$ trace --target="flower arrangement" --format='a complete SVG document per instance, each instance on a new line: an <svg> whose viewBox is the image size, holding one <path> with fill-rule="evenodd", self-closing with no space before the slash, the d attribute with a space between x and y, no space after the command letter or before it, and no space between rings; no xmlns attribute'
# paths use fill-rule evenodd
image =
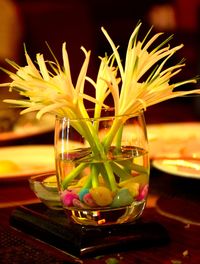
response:
<svg viewBox="0 0 200 264"><path fill-rule="evenodd" d="M150 106L169 99L189 94L200 93L200 89L188 91L174 91L175 88L188 83L196 83L197 79L191 79L176 83L170 83L171 79L182 70L185 64L181 62L173 66L166 66L167 63L174 54L184 46L182 44L171 48L169 44L171 37L168 38L152 49L152 47L162 34L161 32L150 37L151 29L142 41L138 40L138 36L141 25L140 22L135 28L129 40L124 65L119 53L119 48L115 45L105 29L101 28L103 33L109 42L113 52L110 56L100 57L100 63L96 81L86 75L90 59L90 52L81 47L85 57L75 86L72 82L69 59L66 47L66 43L63 43L62 50L63 65L61 66L50 48L54 61L46 61L41 53L36 55L36 66L33 62L25 49L25 54L27 65L22 68L14 62L9 60L6 61L17 71L15 73L2 69L9 75L12 80L10 83L1 84L1 86L10 86L10 91L15 90L25 99L16 100L6 99L5 102L26 108L20 112L23 114L33 111L37 111L37 118L48 112L71 119L88 119L89 115L84 103L86 99L94 104L94 119L100 118L103 109L109 109L109 105L105 104L105 99L111 94L113 98L114 106L114 115L118 117L105 137L101 140L97 137L98 123L94 125L92 123L74 122L74 127L89 143L92 149L94 155L99 154L102 159L106 160L109 149L114 139L116 134L118 134L118 145L120 148L120 131L130 115L135 115L140 111ZM113 170L115 169L115 174L122 174L123 164L117 164L117 170L113 163L105 162L103 166L107 178L107 182L112 193L116 193L119 187L118 183L116 182ZM86 163L82 163L67 175L62 184L65 190L70 184L86 167ZM84 188L90 185L99 187L99 179L100 171L94 164L90 166L92 180L86 182ZM95 97L85 93L84 89L86 80L95 90ZM77 193L73 196L77 198Z"/></svg>
<svg viewBox="0 0 200 264"><path fill-rule="evenodd" d="M25 108L21 113L22 114L33 111L38 111L37 118L39 118L46 112L72 117L87 117L87 112L83 102L83 98L94 103L96 108L95 117L99 116L101 107L107 107L104 103L107 96L111 93L114 99L115 115L123 115L136 112L141 109L146 109L147 107L172 98L194 93L199 93L200 90L184 91L173 92L174 88L178 87L187 83L197 83L196 79L192 79L176 83L170 84L171 78L178 74L185 65L182 63L163 69L167 62L175 53L183 47L183 44L170 49L170 45L164 46L170 41L171 37L168 38L151 51L148 51L156 40L160 37L161 33L156 34L147 41L151 29L142 41L138 41L138 35L141 24L141 22L134 30L129 40L124 67L117 48L104 28L101 29L113 49L113 53L110 57L106 56L99 59L101 60L96 82L87 76L87 70L90 58L90 51L86 51L82 46L81 49L86 55L75 86L73 85L71 77L70 66L65 42L62 48L63 65L62 68L52 52L54 61L46 61L42 54L36 54L36 60L37 68L25 49L25 54L27 65L22 68L14 62L9 60L6 61L17 71L14 73L3 69L10 77L13 81L9 83L0 84L3 86L10 86L10 91L15 90L27 99L21 100L11 100L7 99L3 101L9 103ZM90 82L96 90L96 94L95 98L84 93L84 85L86 80ZM151 73L147 76L145 81L141 82L141 78L151 69ZM119 70L120 77L117 75ZM51 70L46 66L50 66ZM114 63L118 64L115 67Z"/></svg>

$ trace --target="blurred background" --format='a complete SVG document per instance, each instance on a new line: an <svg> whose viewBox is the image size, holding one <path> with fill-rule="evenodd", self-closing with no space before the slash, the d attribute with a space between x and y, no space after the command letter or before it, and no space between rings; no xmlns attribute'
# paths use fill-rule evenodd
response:
<svg viewBox="0 0 200 264"><path fill-rule="evenodd" d="M43 53L47 59L52 59L51 55L45 43L47 41L57 57L61 62L61 51L62 43L66 42L72 71L74 80L79 72L84 56L80 48L82 46L92 51L89 73L92 77L96 76L99 61L97 57L111 51L109 46L100 28L103 26L107 31L116 44L120 45L120 51L122 55L125 52L130 35L139 20L143 23L140 35L142 38L153 24L155 32L165 31L167 36L173 34L175 35L172 42L174 45L184 43L184 47L176 56L177 62L182 58L186 58L186 67L177 78L184 79L190 78L199 74L200 64L200 51L199 47L200 41L200 0L142 0L138 1L128 0L100 0L36 0L0 0L0 66L8 68L8 66L5 62L5 57L14 60L20 65L24 65L24 42L30 56L34 59L37 52ZM199 99L191 97L172 100L170 104L162 102L162 106L166 105L169 109L169 116L173 122L173 118L179 118L174 116L174 109L170 105L180 105L187 108L198 116L200 112ZM9 93L8 97L6 88L1 88L0 94L0 98L17 96ZM152 116L146 118L151 122L157 121L154 118L157 112L157 105L154 109L152 106ZM6 82L8 78L5 73L0 72L0 82ZM4 104L0 103L0 108L5 108ZM183 89L191 88L187 86Z"/></svg>

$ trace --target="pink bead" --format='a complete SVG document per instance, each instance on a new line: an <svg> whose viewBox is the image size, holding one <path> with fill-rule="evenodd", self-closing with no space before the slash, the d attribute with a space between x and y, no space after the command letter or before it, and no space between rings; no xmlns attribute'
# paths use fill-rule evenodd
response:
<svg viewBox="0 0 200 264"><path fill-rule="evenodd" d="M73 206L73 201L74 199L78 199L79 198L77 194L73 192L67 191L65 192L63 192L61 196L62 201L64 205L69 207L72 206Z"/></svg>
<svg viewBox="0 0 200 264"><path fill-rule="evenodd" d="M91 207L93 207L97 206L93 199L91 194L89 193L88 193L83 196L83 200L85 204Z"/></svg>
<svg viewBox="0 0 200 264"><path fill-rule="evenodd" d="M86 208L86 206L78 199L73 199L73 206L75 207L82 208Z"/></svg>
<svg viewBox="0 0 200 264"><path fill-rule="evenodd" d="M136 200L140 201L141 200L145 199L146 195L147 197L148 191L148 187L149 187L147 183L146 185L144 185L141 189L140 187L139 194L136 198Z"/></svg>

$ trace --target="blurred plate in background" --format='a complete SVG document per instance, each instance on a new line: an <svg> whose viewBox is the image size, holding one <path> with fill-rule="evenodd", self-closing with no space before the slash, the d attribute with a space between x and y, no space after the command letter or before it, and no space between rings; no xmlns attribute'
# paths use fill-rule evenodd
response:
<svg viewBox="0 0 200 264"><path fill-rule="evenodd" d="M172 175L184 177L189 178L200 179L200 161L190 160L172 159L173 160L167 159L163 159L165 160L153 160L152 162L152 166L161 171Z"/></svg>
<svg viewBox="0 0 200 264"><path fill-rule="evenodd" d="M0 147L0 181L5 180L20 180L35 175L55 171L55 167L54 148L52 145L25 145L27 146L4 147Z"/></svg>
<svg viewBox="0 0 200 264"><path fill-rule="evenodd" d="M23 115L19 116L19 117L16 122L13 126L12 130L7 131L3 132L0 132L0 142L2 142L19 139L22 138L27 138L33 136L42 134L53 131L54 129L55 122L55 118L53 115L49 114L45 114L40 120L36 119L36 114L37 113L34 112Z"/></svg>
<svg viewBox="0 0 200 264"><path fill-rule="evenodd" d="M166 123L154 125L148 125L147 127L149 142L149 147L150 157L152 160L160 158L168 159L173 158L190 158L188 157L195 158L200 158L200 122L193 122L189 123L187 122L185 123Z"/></svg>

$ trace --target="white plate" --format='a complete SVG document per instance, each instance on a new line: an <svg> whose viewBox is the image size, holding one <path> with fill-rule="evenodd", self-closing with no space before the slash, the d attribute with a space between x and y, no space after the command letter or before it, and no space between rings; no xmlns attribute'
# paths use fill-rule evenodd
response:
<svg viewBox="0 0 200 264"><path fill-rule="evenodd" d="M25 145L27 146L4 147L0 147L0 166L5 161L10 161L17 165L18 169L14 171L6 171L6 173L1 170L0 173L0 181L4 180L15 179L23 179L37 174L50 172L55 170L54 147L50 145Z"/></svg>
<svg viewBox="0 0 200 264"><path fill-rule="evenodd" d="M191 178L200 179L200 161L195 161L195 162L191 160L192 161L186 160L188 161L182 160L153 160L152 162L152 166L159 170L164 172L170 174L183 177ZM185 167L184 165L185 163Z"/></svg>
<svg viewBox="0 0 200 264"><path fill-rule="evenodd" d="M185 122L187 123L170 123L154 125L148 125L147 128L149 140L149 145L150 159L154 159L162 157L165 158L183 158L185 157L200 158L200 123L196 122L190 122L192 123Z"/></svg>
<svg viewBox="0 0 200 264"><path fill-rule="evenodd" d="M32 136L38 135L52 131L53 131L55 123L55 118L54 116L50 114L46 114L39 120L37 120L34 112L23 115L21 116L20 116L14 127L12 131L4 132L0 133L0 142L4 142L10 140L14 140L22 138L26 138Z"/></svg>

